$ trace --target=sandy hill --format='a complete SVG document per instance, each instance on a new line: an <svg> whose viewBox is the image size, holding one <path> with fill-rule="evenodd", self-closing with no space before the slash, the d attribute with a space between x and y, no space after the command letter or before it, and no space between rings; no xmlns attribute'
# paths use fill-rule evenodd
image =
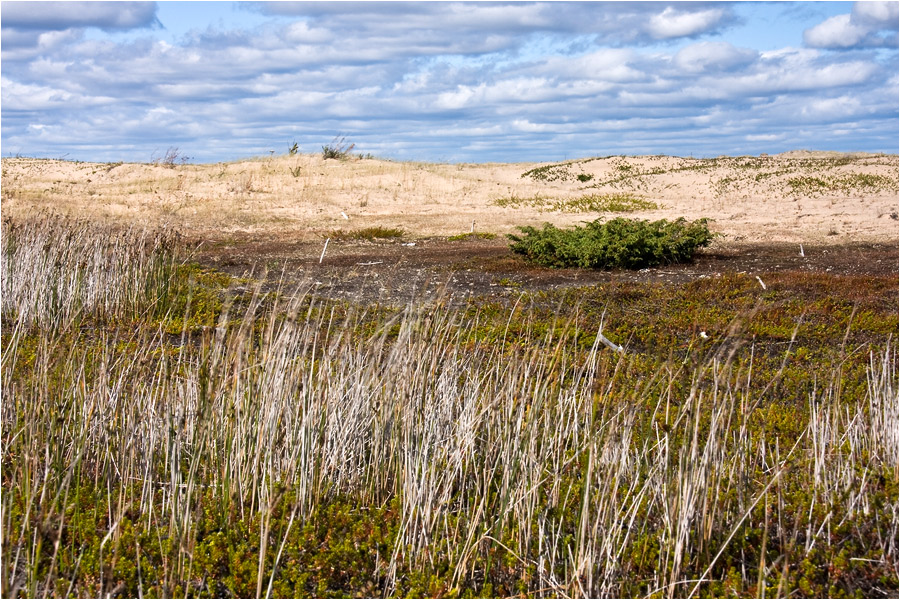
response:
<svg viewBox="0 0 900 600"><path fill-rule="evenodd" d="M840 243L854 241L896 241L898 236L898 156L892 155L817 153L803 151L770 156L703 159L655 156L588 158L555 163L491 164L429 164L365 159L325 160L319 155L298 155L199 165L92 163L22 158L2 159L2 210L4 217L21 217L46 212L130 224L175 226L187 234L216 239L245 234L269 238L316 239L336 229L350 230L373 226L400 227L413 236L442 236L471 231L473 221L477 230L501 234L515 231L516 226L550 222L563 226L605 217L626 216L645 218L709 218L713 229L733 241L779 241L809 243Z"/></svg>

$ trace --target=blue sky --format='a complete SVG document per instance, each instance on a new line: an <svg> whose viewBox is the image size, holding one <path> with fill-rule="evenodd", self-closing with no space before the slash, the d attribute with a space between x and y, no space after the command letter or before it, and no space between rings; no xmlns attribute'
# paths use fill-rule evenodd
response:
<svg viewBox="0 0 900 600"><path fill-rule="evenodd" d="M775 153L793 149L898 152L898 2L686 2L408 2L3 2L0 6L0 110L3 154L103 161L149 161L173 147L200 163L285 152L295 140L304 152L315 152L339 135L355 142L357 151L391 159L450 162L537 161L617 154L659 154L706 156Z"/></svg>

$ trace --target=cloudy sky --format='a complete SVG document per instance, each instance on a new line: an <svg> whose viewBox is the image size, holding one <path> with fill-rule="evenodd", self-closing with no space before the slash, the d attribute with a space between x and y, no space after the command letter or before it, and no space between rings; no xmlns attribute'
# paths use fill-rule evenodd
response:
<svg viewBox="0 0 900 600"><path fill-rule="evenodd" d="M2 154L108 161L149 161L173 147L200 163L285 152L294 140L304 152L315 152L340 134L355 143L358 151L392 159L462 162L553 160L615 154L736 155L799 149L898 152L898 2L673 3L669 2L447 2L2 2L1 78Z"/></svg>

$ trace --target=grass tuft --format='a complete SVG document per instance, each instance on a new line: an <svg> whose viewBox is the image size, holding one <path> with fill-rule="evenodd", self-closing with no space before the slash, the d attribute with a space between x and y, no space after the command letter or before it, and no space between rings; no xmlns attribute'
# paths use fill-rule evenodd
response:
<svg viewBox="0 0 900 600"><path fill-rule="evenodd" d="M402 238L405 234L404 229L379 226L372 226L354 230L348 230L338 229L330 232L325 236L335 240L363 240L374 241L382 239L395 239Z"/></svg>
<svg viewBox="0 0 900 600"><path fill-rule="evenodd" d="M463 241L480 239L491 240L496 238L496 234L488 232L468 232L447 237L448 241Z"/></svg>

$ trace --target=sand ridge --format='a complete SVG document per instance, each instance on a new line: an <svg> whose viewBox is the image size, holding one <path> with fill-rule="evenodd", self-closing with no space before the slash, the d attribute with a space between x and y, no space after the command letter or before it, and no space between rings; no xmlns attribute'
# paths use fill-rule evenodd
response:
<svg viewBox="0 0 900 600"><path fill-rule="evenodd" d="M550 222L561 227L612 217L711 219L710 227L727 241L807 243L897 242L898 236L898 155L797 152L779 155L706 159L662 156L584 158L556 163L472 164L431 164L368 159L326 160L319 154L267 157L226 163L173 165L126 163L92 163L26 158L2 158L2 215L17 218L49 213L129 225L176 227L188 236L215 239L250 235L265 239L317 240L337 229L350 230L373 226L400 227L411 237L449 236L475 230L499 234L515 232L517 226ZM627 213L577 209L582 198L634 198L657 205Z"/></svg>

